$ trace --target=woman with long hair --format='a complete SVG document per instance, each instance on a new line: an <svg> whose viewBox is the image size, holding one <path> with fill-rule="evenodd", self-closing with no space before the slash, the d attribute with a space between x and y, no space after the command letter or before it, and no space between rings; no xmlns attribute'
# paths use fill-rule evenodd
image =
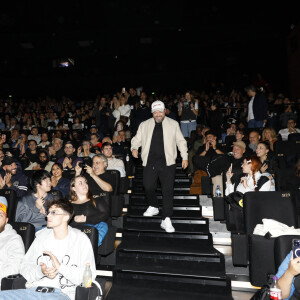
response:
<svg viewBox="0 0 300 300"><path fill-rule="evenodd" d="M86 178L80 175L73 178L70 183L70 201L74 208L74 217L72 222L79 223L84 224L82 223L95 225L101 222L106 222L109 218L109 210L108 205L104 200L102 201L98 199L96 200L94 199L92 194L89 190Z"/></svg>
<svg viewBox="0 0 300 300"><path fill-rule="evenodd" d="M247 192L254 191L274 191L275 189L273 180L268 177L263 175L260 171L262 164L258 157L252 155L245 158L242 165L242 169L245 176L241 178L240 183L231 183L231 179L233 175L232 170L232 165L228 170L226 174L227 181L226 182L226 186L225 195L227 196L231 193L237 191L243 194Z"/></svg>
<svg viewBox="0 0 300 300"><path fill-rule="evenodd" d="M272 154L271 156L270 145L268 142L259 142L259 143L256 149L256 154L257 156L260 160L262 164L262 166L260 170L261 173L265 173L266 172L272 174L275 172L275 158Z"/></svg>
<svg viewBox="0 0 300 300"><path fill-rule="evenodd" d="M70 194L70 180L64 177L62 177L63 170L63 166L59 163L54 163L51 168L51 175L52 173L51 179L53 190L56 190L61 192L64 199L65 198Z"/></svg>
<svg viewBox="0 0 300 300"><path fill-rule="evenodd" d="M267 142L271 145L270 146L271 151L274 151L274 144L277 140L277 136L276 131L272 128L265 128L262 133L262 141Z"/></svg>

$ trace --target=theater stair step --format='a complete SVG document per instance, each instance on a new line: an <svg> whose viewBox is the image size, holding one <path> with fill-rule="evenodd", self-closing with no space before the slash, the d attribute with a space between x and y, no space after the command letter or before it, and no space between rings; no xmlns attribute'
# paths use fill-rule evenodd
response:
<svg viewBox="0 0 300 300"><path fill-rule="evenodd" d="M190 187L177 187L175 186L173 190L174 190L174 194L183 195L188 195L190 191ZM137 186L139 187L133 187L132 190L132 194L144 194L144 188L141 186ZM161 192L162 192L160 187L158 187L156 191L157 194L161 194Z"/></svg>
<svg viewBox="0 0 300 300"><path fill-rule="evenodd" d="M202 214L201 207L174 207L173 211L173 215L172 218L176 218L178 219L182 218L187 219L185 218L194 219L202 219ZM144 206L140 205L142 206L130 206L127 211L127 216L131 216L135 217L139 216L143 216L143 214L149 206ZM160 208L160 214L154 217L160 218L161 220L161 215L162 213Z"/></svg>
<svg viewBox="0 0 300 300"><path fill-rule="evenodd" d="M125 216L123 219L123 229L129 230L142 231L146 231L159 232L164 231L160 226L161 218L155 217L137 217ZM209 227L208 220L203 218L203 219L194 220L192 219L172 218L172 223L177 233L205 233L209 232Z"/></svg>
<svg viewBox="0 0 300 300"><path fill-rule="evenodd" d="M117 299L120 300L126 299L157 300L208 300L232 300L230 282L230 280L221 278L217 279L190 277L184 277L175 275L163 274L147 274L139 272L121 271L114 271L114 281L113 286L106 299L111 300Z"/></svg>
<svg viewBox="0 0 300 300"><path fill-rule="evenodd" d="M174 207L178 206L189 207L199 207L199 196L197 195L181 195L175 194L173 197L173 205ZM135 205L133 206L141 205L143 206L148 205L148 202L145 195L143 194L131 194L129 198L129 206ZM158 195L157 197L160 207L163 203L162 199L162 195Z"/></svg>

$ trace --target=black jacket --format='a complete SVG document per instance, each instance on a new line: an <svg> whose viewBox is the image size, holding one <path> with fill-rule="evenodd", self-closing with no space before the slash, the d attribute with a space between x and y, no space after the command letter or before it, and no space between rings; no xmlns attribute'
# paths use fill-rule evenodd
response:
<svg viewBox="0 0 300 300"><path fill-rule="evenodd" d="M260 93L255 95L253 103L253 110L254 118L256 121L260 121L267 120L268 117L267 112L268 106L267 101L264 95L265 94Z"/></svg>

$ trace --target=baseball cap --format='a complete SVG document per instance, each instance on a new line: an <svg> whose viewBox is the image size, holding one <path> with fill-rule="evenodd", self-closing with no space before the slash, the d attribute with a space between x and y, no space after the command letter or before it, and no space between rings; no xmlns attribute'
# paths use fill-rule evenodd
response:
<svg viewBox="0 0 300 300"><path fill-rule="evenodd" d="M97 128L97 126L95 125L91 125L90 128Z"/></svg>
<svg viewBox="0 0 300 300"><path fill-rule="evenodd" d="M151 106L151 113L158 111L163 112L165 110L165 106L163 102L159 100L155 101L154 101Z"/></svg>
<svg viewBox="0 0 300 300"><path fill-rule="evenodd" d="M16 159L14 157L6 156L5 157L2 161L2 166L9 165L13 164L12 163L16 162Z"/></svg>
<svg viewBox="0 0 300 300"><path fill-rule="evenodd" d="M246 144L242 141L237 141L239 142L235 142L234 141L233 146L236 146L240 148L246 149Z"/></svg>
<svg viewBox="0 0 300 300"><path fill-rule="evenodd" d="M66 144L70 144L74 147L72 148L75 148L75 146L73 142L74 141L69 141L71 140L67 141L64 143L64 146L68 145Z"/></svg>
<svg viewBox="0 0 300 300"><path fill-rule="evenodd" d="M2 210L6 215L7 211L7 207L8 203L5 197L1 196L0 197L0 210Z"/></svg>

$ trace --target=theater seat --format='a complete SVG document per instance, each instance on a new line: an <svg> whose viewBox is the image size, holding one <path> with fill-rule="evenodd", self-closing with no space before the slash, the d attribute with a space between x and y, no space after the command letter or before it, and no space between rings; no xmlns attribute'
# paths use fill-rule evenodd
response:
<svg viewBox="0 0 300 300"><path fill-rule="evenodd" d="M2 196L6 198L8 203L7 216L9 220L9 222L14 222L15 220L15 216L18 202L19 198L17 198L16 193L14 190L10 189L1 189L0 192L0 196Z"/></svg>
<svg viewBox="0 0 300 300"><path fill-rule="evenodd" d="M31 245L35 237L35 228L32 224L24 222L13 222L15 223L10 223L12 226L21 237L23 241L25 249L25 252L27 252Z"/></svg>
<svg viewBox="0 0 300 300"><path fill-rule="evenodd" d="M118 217L122 215L122 213L124 202L124 198L120 196L120 172L116 170L106 170L106 172L111 172L109 173L116 177L115 178L116 185L111 195L111 216L114 217Z"/></svg>
<svg viewBox="0 0 300 300"><path fill-rule="evenodd" d="M281 192L249 192L244 195L243 204L244 202L244 211L245 233L237 234L232 234L232 239L233 265L247 265L248 256L249 258L250 281L252 285L261 286L267 282L267 274L275 274L274 249L274 238L265 238L265 237L253 234L254 229L257 224L262 224L262 218L273 219L289 226L293 226L297 229L297 217L294 202L290 192Z"/></svg>
<svg viewBox="0 0 300 300"><path fill-rule="evenodd" d="M96 228L94 227L83 224L73 224L72 227L80 230L86 234L89 238L91 242L94 253L95 258L95 262L97 261L98 243L98 232Z"/></svg>

